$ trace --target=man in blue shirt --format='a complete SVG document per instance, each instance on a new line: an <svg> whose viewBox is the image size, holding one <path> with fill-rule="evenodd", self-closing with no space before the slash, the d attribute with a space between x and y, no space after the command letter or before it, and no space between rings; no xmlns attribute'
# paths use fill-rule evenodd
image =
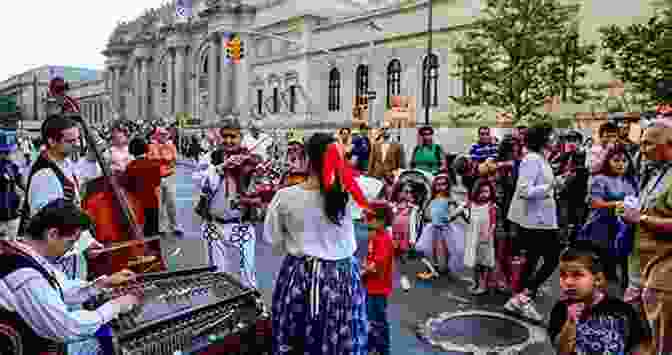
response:
<svg viewBox="0 0 672 355"><path fill-rule="evenodd" d="M471 147L470 151L470 155L472 160L480 163L484 162L489 159L496 159L498 150L497 146L494 142L494 138L491 134L490 127L479 127L478 131L479 137L479 141Z"/></svg>

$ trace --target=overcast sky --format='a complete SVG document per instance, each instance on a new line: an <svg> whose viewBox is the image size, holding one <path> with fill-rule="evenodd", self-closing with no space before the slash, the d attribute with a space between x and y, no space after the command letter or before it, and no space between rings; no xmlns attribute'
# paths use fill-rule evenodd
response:
<svg viewBox="0 0 672 355"><path fill-rule="evenodd" d="M72 66L103 70L105 58L101 53L118 20L130 20L142 14L145 9L160 6L163 0L96 0L92 1L76 0L48 1L5 0L12 4L3 11L3 18L0 22L0 57L0 82L12 76L43 65Z"/></svg>

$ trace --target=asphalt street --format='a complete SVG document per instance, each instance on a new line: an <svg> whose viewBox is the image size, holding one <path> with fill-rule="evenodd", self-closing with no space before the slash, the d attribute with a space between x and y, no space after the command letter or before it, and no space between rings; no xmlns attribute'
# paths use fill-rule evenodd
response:
<svg viewBox="0 0 672 355"><path fill-rule="evenodd" d="M455 278L443 277L431 282L416 281L411 277L413 288L408 292L403 292L399 286L399 271L414 276L417 271L423 271L419 261L412 261L405 265L398 265L395 277L395 290L390 298L388 314L391 325L392 355L411 354L425 355L434 354L527 354L534 355L553 354L543 328L514 316L509 319L503 308L508 295L496 294L473 297L467 291L469 284L466 275L460 275ZM172 248L180 248L181 252L168 261L171 268L195 267L205 265L207 258L205 246L199 235L200 219L193 213L194 197L197 192L192 176L193 169L190 165L182 163L178 165L177 192L178 219L185 230L185 237L181 240L170 241ZM259 239L257 243L256 260L258 285L266 302L270 305L274 281L281 264L283 255L273 255L270 246ZM545 289L546 295L540 297L538 310L547 316L560 290L550 286ZM429 337L437 346L430 345L428 339L418 335L427 334L428 318L438 318L432 325L433 331ZM358 235L359 247L358 255L362 257L366 250L366 235L362 233ZM548 285L558 285L556 273ZM451 320L444 320L460 314L464 316Z"/></svg>

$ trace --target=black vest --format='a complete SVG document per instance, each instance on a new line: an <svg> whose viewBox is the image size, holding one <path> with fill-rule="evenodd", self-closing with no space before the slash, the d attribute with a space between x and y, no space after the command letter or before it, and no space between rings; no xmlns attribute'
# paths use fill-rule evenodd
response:
<svg viewBox="0 0 672 355"><path fill-rule="evenodd" d="M21 212L21 220L18 235L23 236L30 219L30 206L29 202L30 186L33 176L42 169L51 169L54 173L60 182L64 192L64 199L68 201L76 201L76 187L73 182L66 178L62 170L51 160L47 156L46 151L43 151L31 168L27 183L26 196Z"/></svg>
<svg viewBox="0 0 672 355"><path fill-rule="evenodd" d="M65 355L66 347L65 343L58 343L52 340L41 337L35 333L33 329L16 313L0 308L0 355ZM31 268L36 270L46 278L51 286L58 290L62 298L63 296L62 291L55 278L36 261L32 258L28 256L12 254L8 255L2 255L2 263L0 263L0 279L4 278L8 275L17 270L23 268Z"/></svg>

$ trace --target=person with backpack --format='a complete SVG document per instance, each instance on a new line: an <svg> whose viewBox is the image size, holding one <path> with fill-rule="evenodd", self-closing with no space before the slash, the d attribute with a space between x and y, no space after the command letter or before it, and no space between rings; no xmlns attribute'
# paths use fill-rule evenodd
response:
<svg viewBox="0 0 672 355"><path fill-rule="evenodd" d="M25 191L25 186L23 185L20 167L9 157L17 150L16 137L16 132L3 130L0 134L0 239L13 241L17 237L19 222L19 212L21 197L17 189Z"/></svg>
<svg viewBox="0 0 672 355"><path fill-rule="evenodd" d="M417 169L433 175L438 174L444 159L444 153L440 144L433 143L434 129L430 126L425 126L418 129L418 144L414 150L411 158L410 167L413 169Z"/></svg>

